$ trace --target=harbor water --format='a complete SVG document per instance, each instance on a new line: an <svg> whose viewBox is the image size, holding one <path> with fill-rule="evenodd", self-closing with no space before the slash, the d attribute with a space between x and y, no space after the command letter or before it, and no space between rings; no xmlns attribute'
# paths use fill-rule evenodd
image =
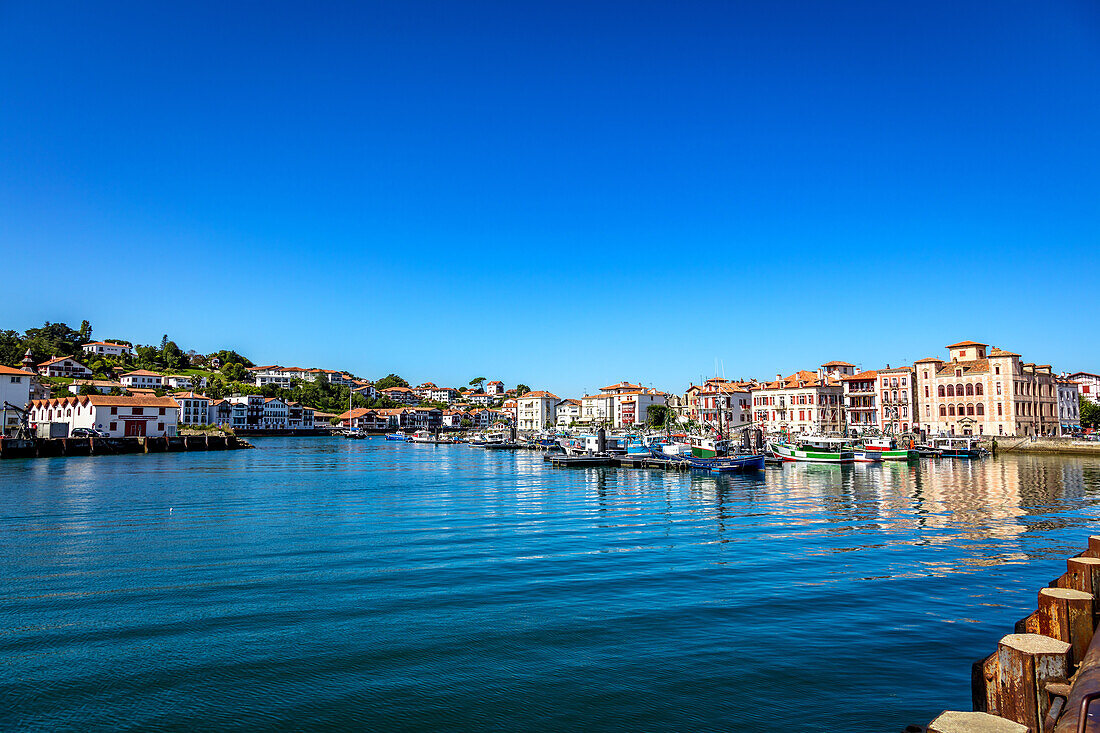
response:
<svg viewBox="0 0 1100 733"><path fill-rule="evenodd" d="M0 730L587 730L899 731L910 723L925 724L943 709L970 709L970 667L1035 606L1037 592L1085 545L1100 512L1100 459L1036 456L840 467L792 464L745 476L607 468L553 469L533 452L318 438L268 438L249 451L12 460L0 464Z"/></svg>

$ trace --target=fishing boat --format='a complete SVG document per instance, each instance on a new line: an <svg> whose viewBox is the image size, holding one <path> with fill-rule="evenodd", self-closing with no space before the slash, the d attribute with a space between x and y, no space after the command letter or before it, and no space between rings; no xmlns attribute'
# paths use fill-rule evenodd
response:
<svg viewBox="0 0 1100 733"><path fill-rule="evenodd" d="M876 452L881 456L881 460L914 460L920 457L920 453L914 449L899 448L897 440L888 436L865 438L860 448L865 452Z"/></svg>
<svg viewBox="0 0 1100 733"><path fill-rule="evenodd" d="M967 436L962 437L940 437L931 439L931 447L938 452L941 457L952 458L977 459L982 457L985 452L977 446L978 438Z"/></svg>
<svg viewBox="0 0 1100 733"><path fill-rule="evenodd" d="M686 458L691 467L710 471L714 473L740 472L747 471L764 470L766 454L760 453L758 454L739 454L713 458L699 458L692 456Z"/></svg>
<svg viewBox="0 0 1100 733"><path fill-rule="evenodd" d="M788 461L834 464L846 464L855 462L855 454L851 447L851 439L809 436L797 439L793 444L785 442L774 442L769 444L768 449L775 457Z"/></svg>
<svg viewBox="0 0 1100 733"><path fill-rule="evenodd" d="M600 451L599 436L592 434L581 434L576 436L560 439L559 444L565 453L570 456L587 455L612 455L617 454L621 455L627 453L627 436L605 436L603 450Z"/></svg>
<svg viewBox="0 0 1100 733"><path fill-rule="evenodd" d="M410 438L405 432L400 430L394 433L389 433L385 435L385 439L388 441L409 442Z"/></svg>
<svg viewBox="0 0 1100 733"><path fill-rule="evenodd" d="M707 436L692 436L689 438L692 455L697 458L714 458L724 456L729 452L729 441L721 438Z"/></svg>
<svg viewBox="0 0 1100 733"><path fill-rule="evenodd" d="M881 463L883 458L880 452L872 450L868 450L858 446L853 449L854 462L859 463Z"/></svg>

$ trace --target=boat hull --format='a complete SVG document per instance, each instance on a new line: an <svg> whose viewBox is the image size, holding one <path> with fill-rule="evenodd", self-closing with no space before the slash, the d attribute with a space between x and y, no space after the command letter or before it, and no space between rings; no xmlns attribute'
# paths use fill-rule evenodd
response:
<svg viewBox="0 0 1100 733"><path fill-rule="evenodd" d="M773 443L769 445L769 449L775 457L786 461L831 464L848 464L855 462L855 455L853 451L828 452L824 451L815 451L800 449L790 445Z"/></svg>

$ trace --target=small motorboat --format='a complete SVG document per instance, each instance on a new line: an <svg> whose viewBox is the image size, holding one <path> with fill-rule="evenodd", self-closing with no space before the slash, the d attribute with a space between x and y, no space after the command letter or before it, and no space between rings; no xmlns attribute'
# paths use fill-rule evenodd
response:
<svg viewBox="0 0 1100 733"><path fill-rule="evenodd" d="M389 433L384 436L387 441L410 442L410 437L403 431L398 431L395 433Z"/></svg>

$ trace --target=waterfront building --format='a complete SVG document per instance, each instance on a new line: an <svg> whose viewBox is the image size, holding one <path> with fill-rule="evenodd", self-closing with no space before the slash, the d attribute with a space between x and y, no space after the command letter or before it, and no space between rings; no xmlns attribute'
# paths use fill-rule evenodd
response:
<svg viewBox="0 0 1100 733"><path fill-rule="evenodd" d="M848 435L859 436L880 430L879 414L876 404L876 391L878 384L877 371L870 370L840 377L840 381L843 389L843 407L845 414L845 430Z"/></svg>
<svg viewBox="0 0 1100 733"><path fill-rule="evenodd" d="M38 365L37 370L39 375L48 377L77 378L90 379L94 375L88 368L71 356L62 356L53 358Z"/></svg>
<svg viewBox="0 0 1100 733"><path fill-rule="evenodd" d="M142 369L132 371L121 375L120 382L128 389L138 389L151 390L164 389L165 385L163 376L154 372Z"/></svg>
<svg viewBox="0 0 1100 733"><path fill-rule="evenodd" d="M189 391L187 392L174 393L169 396L179 405L177 420L179 425L202 425L209 424L209 415L210 399L203 395Z"/></svg>
<svg viewBox="0 0 1100 733"><path fill-rule="evenodd" d="M395 386L381 390L381 395L399 404L414 405L418 404L422 400L415 391L409 387Z"/></svg>
<svg viewBox="0 0 1100 733"><path fill-rule="evenodd" d="M212 399L208 406L207 424L222 426L233 426L233 404L224 399Z"/></svg>
<svg viewBox="0 0 1100 733"><path fill-rule="evenodd" d="M1056 434L1058 428L1058 398L1055 377L1050 366L1022 362L1021 355L974 341L964 341L948 346L948 361L932 357L915 362L920 428L933 435L989 435L1020 436Z"/></svg>
<svg viewBox="0 0 1100 733"><path fill-rule="evenodd" d="M311 430L315 428L315 412L313 409L292 401L287 401L287 428L294 430Z"/></svg>
<svg viewBox="0 0 1100 733"><path fill-rule="evenodd" d="M91 388L102 394L108 394L117 389L121 393L125 391L125 387L121 382L106 380L98 380L74 379L68 386L66 390L73 394L78 394L84 388Z"/></svg>
<svg viewBox="0 0 1100 733"><path fill-rule="evenodd" d="M101 356L106 356L119 357L131 355L131 348L127 345L108 342L94 342L82 345L82 349L85 354Z"/></svg>
<svg viewBox="0 0 1100 733"><path fill-rule="evenodd" d="M1064 375L1066 379L1073 381L1077 383L1080 397L1088 400L1096 404L1100 404L1100 375L1086 372L1077 372L1072 374Z"/></svg>
<svg viewBox="0 0 1100 733"><path fill-rule="evenodd" d="M567 428L572 424L580 421L582 405L581 401L576 399L568 398L559 402L555 408L555 424L557 428Z"/></svg>
<svg viewBox="0 0 1100 733"><path fill-rule="evenodd" d="M227 401L236 406L233 412L233 429L261 430L263 426L265 398L261 395L234 395L227 398Z"/></svg>
<svg viewBox="0 0 1100 733"><path fill-rule="evenodd" d="M500 381L491 381L486 384L484 390L488 394L495 397L499 397L505 394L504 384Z"/></svg>
<svg viewBox="0 0 1100 733"><path fill-rule="evenodd" d="M842 402L844 393L840 378L855 374L855 366L847 362L833 361L822 365L817 371L801 370L785 377L777 373L776 380L758 384L751 392L751 397L754 420L764 430L770 432L785 431L789 434L820 434L841 432L844 419Z"/></svg>
<svg viewBox="0 0 1100 733"><path fill-rule="evenodd" d="M433 382L426 382L418 386L411 388L420 401L426 401L430 399L431 391L438 386Z"/></svg>
<svg viewBox="0 0 1100 733"><path fill-rule="evenodd" d="M109 437L150 437L173 436L177 435L178 403L170 397L140 396L85 395L81 396L69 396L31 402L31 419L34 424L57 423L67 423L69 435L75 428L93 428L107 433Z"/></svg>
<svg viewBox="0 0 1100 733"><path fill-rule="evenodd" d="M581 399L581 415L580 422L593 426L611 426L614 420L615 410L615 401L613 395L602 393L591 395L584 395Z"/></svg>
<svg viewBox="0 0 1100 733"><path fill-rule="evenodd" d="M330 413L313 409L313 425L314 429L323 429L332 427L333 425L332 421L335 419L339 419L339 415L335 413Z"/></svg>
<svg viewBox="0 0 1100 733"><path fill-rule="evenodd" d="M1056 378L1055 382L1058 396L1058 435L1069 435L1079 432L1081 428L1080 419L1080 402L1079 383L1071 379Z"/></svg>
<svg viewBox="0 0 1100 733"><path fill-rule="evenodd" d="M877 383L876 388L879 401L878 409L879 429L885 434L901 435L915 428L918 410L914 368L909 366L894 368L888 367L877 371Z"/></svg>
<svg viewBox="0 0 1100 733"><path fill-rule="evenodd" d="M442 416L442 426L445 428L461 428L463 420L470 420L470 416L466 411L454 409L444 410Z"/></svg>
<svg viewBox="0 0 1100 733"><path fill-rule="evenodd" d="M288 429L289 425L289 407L287 403L280 398L274 397L264 399L261 426L262 429L275 431Z"/></svg>
<svg viewBox="0 0 1100 733"><path fill-rule="evenodd" d="M36 378L35 374L29 371L0 365L0 436L9 434L15 431L21 424L21 414L16 410L11 409L5 406L9 404L21 410L26 408L27 404L32 400L32 391Z"/></svg>
<svg viewBox="0 0 1100 733"><path fill-rule="evenodd" d="M506 399L503 403L499 410L507 422L515 426L517 419L517 403L515 399Z"/></svg>
<svg viewBox="0 0 1100 733"><path fill-rule="evenodd" d="M721 425L724 431L752 423L751 391L729 380L709 381L692 392L691 414L697 422L715 426Z"/></svg>
<svg viewBox="0 0 1100 733"><path fill-rule="evenodd" d="M368 380L361 380L357 379L352 381L351 389L353 393L363 395L367 400L372 400L376 398L378 393L372 382Z"/></svg>
<svg viewBox="0 0 1100 733"><path fill-rule="evenodd" d="M546 391L533 391L520 396L517 400L517 425L519 429L528 430L539 430L549 425L553 425L556 419L556 407L560 400L559 396Z"/></svg>
<svg viewBox="0 0 1100 733"><path fill-rule="evenodd" d="M442 409L431 407L414 407L403 410L406 421L406 426L412 429L433 431L441 429L443 425L442 419L443 413Z"/></svg>

